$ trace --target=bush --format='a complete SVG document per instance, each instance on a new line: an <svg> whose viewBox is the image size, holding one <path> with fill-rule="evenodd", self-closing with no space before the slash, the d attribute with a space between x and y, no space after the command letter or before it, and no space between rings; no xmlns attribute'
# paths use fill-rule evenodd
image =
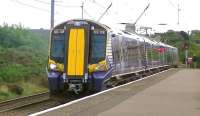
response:
<svg viewBox="0 0 200 116"><path fill-rule="evenodd" d="M28 80L28 78L35 77L40 77L45 75L45 67L47 58L48 50L48 36L50 35L43 35L41 36L36 33L34 33L30 30L26 29L21 26L13 25L9 27L8 25L3 25L5 26L0 26L0 78L0 82L5 82L12 83L18 81L24 80Z"/></svg>
<svg viewBox="0 0 200 116"><path fill-rule="evenodd" d="M0 80L6 82L13 82L18 81L23 79L25 75L28 75L26 74L30 72L22 65L20 64L11 64L5 67L1 67L0 70L1 68L0 75Z"/></svg>
<svg viewBox="0 0 200 116"><path fill-rule="evenodd" d="M21 95L23 92L24 91L22 87L16 84L9 84L8 86L8 90L12 93L19 95Z"/></svg>
<svg viewBox="0 0 200 116"><path fill-rule="evenodd" d="M192 31L190 35L187 35L187 33L182 31L181 32L169 31L168 32L161 34L162 39L161 40L166 43L173 46L177 47L179 52L179 59L181 63L185 63L185 51L184 44L187 43L189 44L188 55L188 57L191 57L196 56L200 58L200 44L197 43L197 41L200 41L200 31ZM199 60L195 62L197 63L196 68L200 68L200 60ZM193 63L192 67L194 65Z"/></svg>

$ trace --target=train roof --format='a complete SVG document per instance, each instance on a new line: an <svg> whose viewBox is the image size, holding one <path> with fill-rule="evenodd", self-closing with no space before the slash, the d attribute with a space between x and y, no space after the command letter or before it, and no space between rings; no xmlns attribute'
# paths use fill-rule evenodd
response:
<svg viewBox="0 0 200 116"><path fill-rule="evenodd" d="M67 24L74 21L74 22L77 21L84 21L82 22L86 21L88 23L92 23L100 26L104 28L108 31L112 32L112 33L120 36L124 36L131 39L135 39L133 40L144 42L144 41L150 44L158 45L171 48L175 48L175 47L165 44L161 42L156 42L158 41L151 40L148 38L144 36L136 34L137 33L131 33L124 30L118 30L114 28L111 29L110 27L101 23L88 19L70 19L72 20L68 20L59 24L54 27L54 29L59 28L59 27L65 25L63 24Z"/></svg>
<svg viewBox="0 0 200 116"><path fill-rule="evenodd" d="M157 44L157 42L151 40L147 37L140 35L136 33L132 33L122 30L122 32L126 33L124 34L129 34L130 35L134 38L138 38L136 39L142 42L144 42L144 41L150 44Z"/></svg>
<svg viewBox="0 0 200 116"><path fill-rule="evenodd" d="M98 22L88 19L70 19L72 20L68 20L63 22L59 24L54 27L55 29L58 28L64 24L67 24L74 21L74 22L77 21L87 21L85 22L96 24L104 28L108 31L112 29L108 26Z"/></svg>
<svg viewBox="0 0 200 116"><path fill-rule="evenodd" d="M119 30L115 29L113 30L112 28L112 34L115 34L119 36L123 36L131 39L135 39L134 40L143 42L144 40L139 36L129 32L123 31L125 30Z"/></svg>

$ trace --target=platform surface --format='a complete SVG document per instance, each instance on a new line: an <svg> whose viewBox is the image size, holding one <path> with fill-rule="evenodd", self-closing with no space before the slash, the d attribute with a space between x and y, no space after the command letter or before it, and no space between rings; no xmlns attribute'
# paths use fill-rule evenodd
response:
<svg viewBox="0 0 200 116"><path fill-rule="evenodd" d="M173 75L165 80L147 89L136 95L131 97L120 104L108 110L98 114L98 116L120 116L124 115L129 116L200 116L200 70L183 70Z"/></svg>
<svg viewBox="0 0 200 116"><path fill-rule="evenodd" d="M81 101L70 105L66 107L62 107L39 115L52 116L111 116L200 116L200 70L188 69L173 69L162 73L135 83L130 84L99 95Z"/></svg>

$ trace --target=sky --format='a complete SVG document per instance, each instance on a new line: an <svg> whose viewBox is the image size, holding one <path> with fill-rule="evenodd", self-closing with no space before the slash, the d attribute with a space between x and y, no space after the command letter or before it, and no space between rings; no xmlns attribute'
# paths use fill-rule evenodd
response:
<svg viewBox="0 0 200 116"><path fill-rule="evenodd" d="M154 32L160 32L170 30L186 30L184 31L193 30L200 30L200 16L197 11L200 11L200 0L55 0L55 25L70 19L81 18L81 5L84 1L84 18L88 19L97 20L109 5L112 3L112 5L110 9L100 21L100 22L112 27L120 28L124 27L118 23L134 23L137 18L147 5L150 3L150 7L148 9L145 13L137 23L137 27L143 26L152 27ZM51 0L1 0L0 7L0 25L6 23L10 25L15 24L20 24L24 26L24 27L36 29L40 28L49 29L50 27L50 4ZM178 3L180 7L180 16L179 25L177 24L178 20ZM166 24L168 25L158 25L162 23Z"/></svg>

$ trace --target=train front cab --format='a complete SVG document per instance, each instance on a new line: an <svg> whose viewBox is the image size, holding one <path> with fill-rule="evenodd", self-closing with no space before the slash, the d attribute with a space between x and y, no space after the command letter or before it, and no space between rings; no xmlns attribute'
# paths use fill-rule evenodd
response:
<svg viewBox="0 0 200 116"><path fill-rule="evenodd" d="M106 60L106 54L107 34L107 30L103 27L95 23L90 22L83 20L73 20L61 24L54 28L51 33L51 40L48 70L49 90L54 93L65 90L69 91L73 91L77 93L90 89L88 90L100 91L102 88L102 82L107 76L108 78L107 72L109 68L108 62Z"/></svg>

